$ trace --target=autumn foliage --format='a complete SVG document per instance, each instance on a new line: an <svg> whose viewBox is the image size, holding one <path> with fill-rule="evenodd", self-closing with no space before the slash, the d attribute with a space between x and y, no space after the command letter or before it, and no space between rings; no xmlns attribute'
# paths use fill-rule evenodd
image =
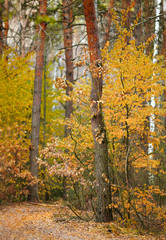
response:
<svg viewBox="0 0 166 240"><path fill-rule="evenodd" d="M114 46L110 51L108 41L102 51L102 73L104 81L103 95L98 104L103 104L103 112L106 128L109 150L109 159L114 159L108 163L112 178L108 179L103 174L103 178L111 185L113 202L112 205L114 213L114 217L125 223L126 225L137 222L144 228L149 228L153 224L161 229L165 219L164 209L165 203L165 187L163 183L165 180L164 154L165 142L165 128L163 119L165 114L165 104L162 97L165 87L162 83L166 77L166 72L163 64L163 60L162 56L158 58L156 63L153 63L152 59L144 54L144 50L147 44L137 47L131 33L121 26L117 26L119 36ZM62 177L66 176L68 180L68 193L70 198L71 190L77 201L79 207L92 207L95 214L96 182L94 172L94 152L93 139L91 131L90 94L90 79L84 77L73 86L74 90L70 97L73 101L74 107L74 111L71 119L66 122L71 130L71 134L67 138L61 139L56 138L52 139L43 152L46 159L51 159L54 164L48 167L50 174ZM150 129L149 117L154 115L155 126L156 130L152 133ZM148 154L148 147L150 143L154 145L154 150L152 154ZM156 108L150 106L151 96L155 98ZM126 35L131 37L129 44L126 43ZM63 95L57 99L63 102ZM103 141L101 137L97 141Z"/></svg>
<svg viewBox="0 0 166 240"><path fill-rule="evenodd" d="M155 35L148 38L146 42L139 45L133 35L133 29L138 19L134 22L132 27L127 25L126 18L134 6L134 2L126 11L122 11L122 23L118 21L115 13L111 10L111 23L115 27L116 40L113 45L107 41L99 56L94 57L92 48L90 56L87 48L82 55L79 62L73 60L73 56L70 56L71 68L81 66L85 71L76 82L72 71L72 81L65 76L57 76L55 81L51 79L51 67L45 66L45 72L43 76L46 81L46 89L41 89L41 112L39 122L40 126L39 147L39 158L35 160L35 166L39 166L38 179L29 173L29 151L33 147L30 141L32 113L33 86L34 74L32 55L28 54L24 57L20 57L14 50L4 49L0 61L0 81L1 85L0 100L0 159L0 202L28 200L25 191L35 184L39 186L39 198L44 201L53 201L60 197L64 198L64 188L66 193L67 203L72 210L76 208L75 213L79 208L79 214L83 210L89 211L85 218L86 220L97 219L97 192L99 187L96 176L95 152L94 141L99 147L106 139L106 147L108 151L108 174L101 173L103 192L106 190L103 186L109 186L112 200L106 208L112 210L114 220L128 227L132 225L142 233L142 229L156 232L164 229L166 202L166 168L165 164L166 152L166 141L165 116L166 103L164 98L166 75L164 56L157 56L154 62L151 54L145 54L154 41ZM92 121L100 112L103 133L91 125ZM71 110L69 115L65 117L66 103L70 103ZM94 90L97 85L98 90L93 100L92 86ZM100 87L96 84L100 78ZM54 58L59 58L63 51ZM64 138L64 128L67 133ZM94 104L95 111L91 110ZM152 98L155 104L152 106ZM148 149L152 146L152 152ZM63 66L59 66L62 71Z"/></svg>
<svg viewBox="0 0 166 240"><path fill-rule="evenodd" d="M0 152L0 156L1 160L0 165L0 197L1 201L5 199L7 200L12 199L21 199L22 190L27 187L27 185L31 180L30 174L28 170L29 152L30 140L29 141L30 129L31 114L32 100L32 86L34 74L33 70L31 68L31 55L28 55L24 58L20 58L15 51L7 50L3 54L0 60L1 89L0 96L0 106L1 110L0 115L0 146L1 144ZM8 57L8 61L6 61L7 55Z"/></svg>

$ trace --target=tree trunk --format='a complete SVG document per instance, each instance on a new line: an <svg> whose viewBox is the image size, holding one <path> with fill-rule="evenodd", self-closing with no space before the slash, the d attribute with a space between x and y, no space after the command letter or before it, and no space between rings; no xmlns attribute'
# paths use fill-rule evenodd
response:
<svg viewBox="0 0 166 240"><path fill-rule="evenodd" d="M154 63L157 62L156 56L158 55L159 39L159 35L160 25L159 20L160 22L160 17L158 17L155 20L155 33L154 46L153 61ZM149 117L150 131L152 134L153 136L153 132L155 132L155 115L153 114ZM149 143L148 145L148 149L149 159L152 160L154 156L153 157L154 148L153 143ZM156 0L156 16L158 16L160 13L161 4L161 0ZM154 180L154 176L149 170L149 183L150 185L153 184ZM151 96L151 101L150 105L154 108L156 107L155 97L153 96ZM150 136L151 139L153 137L151 136Z"/></svg>
<svg viewBox="0 0 166 240"><path fill-rule="evenodd" d="M66 94L68 97L73 90L73 88L70 84L70 83L73 84L74 83L74 79L73 60L73 55L72 44L73 42L72 29L71 25L73 20L72 5L72 0L63 0L63 26L64 46L65 50L66 70ZM71 115L73 112L73 102L71 101L66 101L65 106L65 120L69 119ZM63 180L63 196L65 200L67 195L66 190L66 177L64 177ZM67 124L65 126L64 137L67 137L70 133L71 129L69 128Z"/></svg>
<svg viewBox="0 0 166 240"><path fill-rule="evenodd" d="M136 26L134 30L134 35L136 43L136 46L139 46L143 41L142 35L143 37L142 25L138 25L140 26ZM142 6L141 7L142 3L142 0L136 0L135 7L135 14L137 18L138 16L139 20L140 21L141 21L141 17L140 17L142 14L142 10L141 12Z"/></svg>
<svg viewBox="0 0 166 240"><path fill-rule="evenodd" d="M162 53L164 56L166 60L166 0L163 0L163 44L162 51L163 49Z"/></svg>
<svg viewBox="0 0 166 240"><path fill-rule="evenodd" d="M0 3L0 57L1 57L3 50L3 24L2 19L3 5L1 1Z"/></svg>
<svg viewBox="0 0 166 240"><path fill-rule="evenodd" d="M7 47L7 41L9 26L9 21L8 17L9 13L9 1L7 0L5 0L5 5L4 3L5 9L5 21L4 22L5 26L5 30L4 34L5 38L5 43Z"/></svg>
<svg viewBox="0 0 166 240"><path fill-rule="evenodd" d="M73 65L73 61L72 38L72 29L71 25L73 20L72 11L72 0L63 0L63 26L64 44L65 51L66 69L66 94L68 97L73 90L73 88L70 84L70 83L73 84L74 82ZM65 108L65 119L71 118L70 117L73 111L73 105L72 101L66 101ZM70 127L69 129L67 125L65 127L65 137L67 137L70 133Z"/></svg>
<svg viewBox="0 0 166 240"><path fill-rule="evenodd" d="M34 90L33 102L32 117L32 124L31 137L30 158L30 171L35 180L33 181L35 182L30 185L29 201L38 201L38 185L37 181L38 173L38 166L37 161L38 155L39 141L40 119L41 103L42 81L42 77L44 61L44 50L45 44L46 30L46 26L45 22L42 21L37 27L38 38L36 54L36 67L35 71ZM39 0L39 13L42 17L46 15L47 1L48 0Z"/></svg>
<svg viewBox="0 0 166 240"><path fill-rule="evenodd" d="M125 28L129 31L130 30L131 20L131 12L129 8L130 8L131 0L122 0L122 9L128 12L124 14L126 15L125 23ZM128 36L126 36L126 43L128 44L130 40L130 37Z"/></svg>
<svg viewBox="0 0 166 240"><path fill-rule="evenodd" d="M109 39L111 26L112 20L112 14L111 10L113 10L114 4L114 0L110 0L109 5L109 7L106 20L107 20L106 25L105 33L104 38L104 44L103 44L104 46Z"/></svg>
<svg viewBox="0 0 166 240"><path fill-rule="evenodd" d="M111 190L109 182L110 178L108 170L108 153L106 131L104 121L102 113L102 106L100 101L102 94L102 87L101 64L101 58L99 42L98 34L98 30L95 12L94 0L83 0L84 7L84 11L87 29L88 41L90 55L90 59L92 72L91 100L92 128L94 142L95 156L95 170L96 176L97 198L96 220L99 222L110 222L113 218L111 204Z"/></svg>
<svg viewBox="0 0 166 240"><path fill-rule="evenodd" d="M145 42L148 40L152 33L152 22L150 21L148 21L145 23ZM150 7L151 7L150 2L150 0L146 0L144 3L144 4L145 20L149 19L147 18L151 16ZM146 55L149 55L151 50L151 46L149 43L146 48Z"/></svg>
<svg viewBox="0 0 166 240"><path fill-rule="evenodd" d="M162 3L163 7L163 39L162 54L164 55L165 63L165 68L166 66L166 0L163 0L163 5ZM165 113L164 120L165 133L166 135L166 115ZM166 90L164 90L164 102L166 102ZM165 155L166 157L166 147L164 151ZM166 166L166 161L165 159L164 166ZM166 81L164 81L164 86L166 85Z"/></svg>

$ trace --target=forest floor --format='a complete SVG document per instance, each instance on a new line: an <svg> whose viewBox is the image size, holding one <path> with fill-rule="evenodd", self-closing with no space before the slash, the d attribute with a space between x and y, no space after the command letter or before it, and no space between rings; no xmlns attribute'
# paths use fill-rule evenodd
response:
<svg viewBox="0 0 166 240"><path fill-rule="evenodd" d="M142 235L138 234L133 230L126 230L123 228L118 227L115 223L109 223L103 224L92 221L87 222L80 219L66 206L63 206L62 202L58 202L54 204L33 204L29 203L13 204L0 207L0 240L43 240L41 239L50 240L105 240L112 239L116 240L125 239L166 239L163 235L159 236Z"/></svg>

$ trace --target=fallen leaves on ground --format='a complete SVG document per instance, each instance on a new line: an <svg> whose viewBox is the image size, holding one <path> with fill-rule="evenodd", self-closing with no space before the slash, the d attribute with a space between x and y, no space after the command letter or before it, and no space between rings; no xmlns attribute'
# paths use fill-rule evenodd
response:
<svg viewBox="0 0 166 240"><path fill-rule="evenodd" d="M164 237L144 236L138 235L131 233L125 233L113 223L102 224L100 223L96 223L93 221L86 222L81 220L77 218L73 212L66 206L59 202L56 203L51 205L47 204L33 204L29 203L17 204L12 204L8 206L3 206L0 211L0 240L54 240L105 240L112 239L116 240L123 239L127 239L131 240L138 239L165 239Z"/></svg>

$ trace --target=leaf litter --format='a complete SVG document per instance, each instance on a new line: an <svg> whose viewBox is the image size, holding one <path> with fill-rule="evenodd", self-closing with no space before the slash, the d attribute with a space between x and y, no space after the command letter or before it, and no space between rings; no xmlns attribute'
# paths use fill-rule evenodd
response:
<svg viewBox="0 0 166 240"><path fill-rule="evenodd" d="M62 202L57 202L54 204L37 204L27 203L17 204L13 204L6 206L1 207L0 212L0 240L95 240L104 240L115 239L113 240L127 239L131 240L138 239L166 239L163 237L158 237L147 235L142 236L135 233L125 233L113 223L97 223L93 221L88 222L78 219L75 215L67 206L63 206Z"/></svg>

